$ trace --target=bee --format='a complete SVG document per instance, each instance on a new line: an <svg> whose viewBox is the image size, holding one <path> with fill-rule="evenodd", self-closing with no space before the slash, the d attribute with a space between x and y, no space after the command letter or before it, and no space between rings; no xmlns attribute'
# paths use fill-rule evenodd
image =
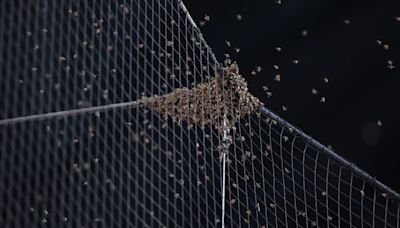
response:
<svg viewBox="0 0 400 228"><path fill-rule="evenodd" d="M383 46L384 50L389 50L389 44L384 44Z"/></svg>
<svg viewBox="0 0 400 228"><path fill-rule="evenodd" d="M392 60L387 60L387 64L388 64L387 68L392 69L394 69L395 68L394 63Z"/></svg>
<svg viewBox="0 0 400 228"><path fill-rule="evenodd" d="M127 5L123 4L120 5L120 6L124 14L128 14L129 12L129 7Z"/></svg>
<svg viewBox="0 0 400 228"><path fill-rule="evenodd" d="M289 174L290 173L289 168L288 170L285 166L284 170L286 174Z"/></svg>
<svg viewBox="0 0 400 228"><path fill-rule="evenodd" d="M95 223L99 223L103 221L102 220L101 218L95 218L94 221Z"/></svg>
<svg viewBox="0 0 400 228"><path fill-rule="evenodd" d="M319 94L318 93L318 90L314 88L312 90L312 94L315 95Z"/></svg>

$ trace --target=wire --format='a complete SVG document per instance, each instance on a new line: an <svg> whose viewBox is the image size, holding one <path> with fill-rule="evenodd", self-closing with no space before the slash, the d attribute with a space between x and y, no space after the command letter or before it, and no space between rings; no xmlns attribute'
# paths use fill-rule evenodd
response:
<svg viewBox="0 0 400 228"><path fill-rule="evenodd" d="M14 124L23 122L34 121L38 121L42 120L55 118L59 117L63 117L77 115L87 113L92 113L104 111L112 109L130 108L143 106L142 105L139 101L129 101L131 102L116 103L107 105L76 109L61 111L42 114L31 115L12 118L0 120L0 126L2 126Z"/></svg>
<svg viewBox="0 0 400 228"><path fill-rule="evenodd" d="M325 146L296 127L295 127L262 105L260 108L260 112L265 115L277 121L280 125L288 128L293 130L293 134L299 136L309 144L313 146L320 151L328 155L328 157L335 160L344 166L348 167L354 172L359 175L363 178L368 182L374 186L376 186L389 195L394 199L400 203L400 196L397 192L383 184L383 183L379 181L375 178L369 175L369 174L362 170L353 163L338 155L330 149Z"/></svg>

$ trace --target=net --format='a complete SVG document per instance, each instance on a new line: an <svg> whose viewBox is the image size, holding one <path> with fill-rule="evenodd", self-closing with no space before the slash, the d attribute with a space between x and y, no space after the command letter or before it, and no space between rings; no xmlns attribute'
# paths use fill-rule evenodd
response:
<svg viewBox="0 0 400 228"><path fill-rule="evenodd" d="M230 225L234 227L248 226L253 227L398 227L400 223L399 195L349 162L345 160L330 150L274 114L262 106L258 115L250 115L241 120L235 133L234 142L231 152L228 176L229 181L227 205L229 209L227 213Z"/></svg>
<svg viewBox="0 0 400 228"><path fill-rule="evenodd" d="M0 2L0 64L2 74L0 85L0 227L243 227L400 227L399 195L272 113L249 94L236 65L228 60L223 64L219 64L182 3L177 0L156 0L114 1L106 0L60 1L38 0L6 0Z"/></svg>

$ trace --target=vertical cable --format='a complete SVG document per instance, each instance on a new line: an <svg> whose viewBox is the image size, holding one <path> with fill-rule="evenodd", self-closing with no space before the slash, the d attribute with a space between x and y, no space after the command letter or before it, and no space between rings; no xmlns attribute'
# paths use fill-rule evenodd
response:
<svg viewBox="0 0 400 228"><path fill-rule="evenodd" d="M222 209L221 222L221 228L225 228L225 221L226 195L226 177L227 173L226 172L226 165L227 161L226 161L229 150L229 148L232 143L232 138L230 134L230 130L227 126L227 118L226 113L224 114L223 125L224 129L223 130L222 147L220 147L220 153L222 153L222 200L221 205Z"/></svg>

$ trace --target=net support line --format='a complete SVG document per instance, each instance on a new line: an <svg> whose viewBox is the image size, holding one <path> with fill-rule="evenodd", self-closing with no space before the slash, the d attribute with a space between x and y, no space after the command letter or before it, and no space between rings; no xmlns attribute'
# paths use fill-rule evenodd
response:
<svg viewBox="0 0 400 228"><path fill-rule="evenodd" d="M210 56L214 64L216 64L216 66L219 70L220 66L219 61L218 62L214 54L211 50L212 50L207 43L204 38L200 30L192 18L182 0L177 0L180 7L186 16L186 17L196 31L197 34L200 40L206 49L210 50L211 55Z"/></svg>
<svg viewBox="0 0 400 228"><path fill-rule="evenodd" d="M353 171L358 175L363 178L369 183L376 186L386 193L397 202L400 202L400 194L398 193L364 171L359 168L358 166L342 157L338 155L330 149L325 146L316 140L288 122L277 115L262 105L259 110L264 115L276 121L283 126L293 130L293 133L298 135L309 143L310 145L315 147L319 151L326 154L344 166L349 168Z"/></svg>
<svg viewBox="0 0 400 228"><path fill-rule="evenodd" d="M33 121L49 119L60 117L63 117L77 115L87 113L92 113L104 111L114 109L127 108L140 107L143 105L138 101L131 101L129 102L115 103L113 104L98 106L84 108L74 109L48 113L32 115L16 117L15 118L11 118L0 120L0 126L30 121Z"/></svg>
<svg viewBox="0 0 400 228"><path fill-rule="evenodd" d="M230 129L226 125L226 118L224 118L224 126L222 142L222 146L220 150L221 155L222 169L222 195L221 204L222 208L221 215L221 228L225 228L225 213L226 183L226 162L227 154L229 147L232 143L232 140L230 134ZM181 9L184 13L187 19L196 31L200 41L207 50L210 50L210 56L217 69L222 69L212 50L207 43L204 38L200 30L189 13L187 9L182 0L178 0L178 4Z"/></svg>
<svg viewBox="0 0 400 228"><path fill-rule="evenodd" d="M221 219L221 228L225 228L225 208L226 188L226 161L228 150L229 147L231 143L231 139L229 134L230 130L226 125L226 117L225 115L224 122L224 126L222 144L223 142L221 154L222 156L222 191L222 200L221 204L222 208L221 214L222 212Z"/></svg>

